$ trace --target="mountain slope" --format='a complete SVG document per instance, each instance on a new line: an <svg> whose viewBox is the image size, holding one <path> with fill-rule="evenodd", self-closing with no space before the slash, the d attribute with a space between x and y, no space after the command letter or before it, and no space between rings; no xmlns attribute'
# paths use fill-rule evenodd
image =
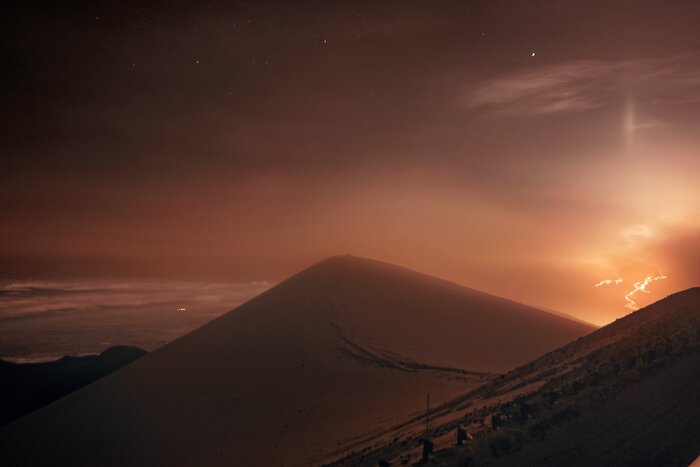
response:
<svg viewBox="0 0 700 467"><path fill-rule="evenodd" d="M693 288L670 296L490 382L436 409L433 413L434 425L430 433L439 449L433 460L433 464L453 466L475 465L506 466L586 466L595 465L618 466L688 466L700 453L700 340L700 288ZM422 434L422 424L409 421L395 430L389 430L382 439L396 439L377 448L347 457L341 463L345 465L362 465L369 460L384 459L416 461L420 454L405 447L415 445ZM474 437L467 447L454 448L455 429L460 422Z"/></svg>
<svg viewBox="0 0 700 467"><path fill-rule="evenodd" d="M140 348L125 346L113 346L100 354L79 357L67 356L53 362L20 364L0 360L0 426L39 408L65 395L99 379L143 356L147 353Z"/></svg>
<svg viewBox="0 0 700 467"><path fill-rule="evenodd" d="M306 465L315 463L398 421L403 416L423 410L427 391L435 402L444 401L488 381L491 373L501 372L594 329L590 326L391 265L352 257L334 257L307 269L225 315L114 374L0 430L0 446L7 465Z"/></svg>

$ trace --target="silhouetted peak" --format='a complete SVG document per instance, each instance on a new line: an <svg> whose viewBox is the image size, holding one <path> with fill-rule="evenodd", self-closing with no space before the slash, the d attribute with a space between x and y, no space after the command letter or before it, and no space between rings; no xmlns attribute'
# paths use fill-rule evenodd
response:
<svg viewBox="0 0 700 467"><path fill-rule="evenodd" d="M392 275L392 273L403 274L407 274L418 277L418 276L429 277L426 274L411 270L401 266L373 259L346 254L342 255L332 256L319 262L307 269L307 271L311 271L320 272L335 275L358 274L366 274L379 273Z"/></svg>
<svg viewBox="0 0 700 467"><path fill-rule="evenodd" d="M312 267L328 269L337 269L354 268L362 265L366 265L374 263L381 264L389 264L387 263L382 263L378 261L348 254L338 255L329 257L317 263Z"/></svg>

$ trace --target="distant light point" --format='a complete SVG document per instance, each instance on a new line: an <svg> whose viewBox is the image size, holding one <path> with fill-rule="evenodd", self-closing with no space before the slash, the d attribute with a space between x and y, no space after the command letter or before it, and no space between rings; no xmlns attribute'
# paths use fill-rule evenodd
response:
<svg viewBox="0 0 700 467"><path fill-rule="evenodd" d="M535 55L535 52L532 52L531 55L531 57L535 57L536 53Z"/></svg>

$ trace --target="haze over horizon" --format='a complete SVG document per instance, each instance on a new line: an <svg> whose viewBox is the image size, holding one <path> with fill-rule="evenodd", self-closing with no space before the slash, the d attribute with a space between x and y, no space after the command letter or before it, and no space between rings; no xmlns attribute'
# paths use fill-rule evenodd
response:
<svg viewBox="0 0 700 467"><path fill-rule="evenodd" d="M390 262L531 305L556 310L601 326L632 311L627 295L645 278L659 278L631 297L638 307L700 283L700 43L696 2L628 1L573 3L500 1L494 2L309 3L305 8L290 4L202 2L184 7L162 4L80 2L71 10L49 2L10 5L2 20L4 64L0 134L3 168L0 174L0 278L152 280L239 283L279 280L329 256L346 253Z"/></svg>

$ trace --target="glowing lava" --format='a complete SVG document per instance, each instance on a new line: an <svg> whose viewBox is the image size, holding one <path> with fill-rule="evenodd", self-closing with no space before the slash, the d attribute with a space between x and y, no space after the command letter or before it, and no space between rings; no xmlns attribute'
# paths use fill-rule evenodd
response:
<svg viewBox="0 0 700 467"><path fill-rule="evenodd" d="M623 278L619 278L615 279L606 279L599 282L595 284L595 287L599 287L605 285L610 285L612 284L617 285L623 282Z"/></svg>
<svg viewBox="0 0 700 467"><path fill-rule="evenodd" d="M660 276L648 276L641 281L634 283L634 289L625 295L624 298L626 301L625 307L635 311L640 308L636 306L636 302L633 297L638 292L651 293L646 288L648 284L655 281L668 278L665 274ZM595 284L595 287L599 287L607 285L618 285L624 281L621 277L616 279L605 279Z"/></svg>
<svg viewBox="0 0 700 467"><path fill-rule="evenodd" d="M651 293L645 287L650 283L659 280L668 278L664 275L656 276L657 277L647 276L644 280L634 283L634 290L625 295L624 299L628 302L625 306L630 309L634 311L640 309L636 305L634 298L633 300L634 295L638 292Z"/></svg>

